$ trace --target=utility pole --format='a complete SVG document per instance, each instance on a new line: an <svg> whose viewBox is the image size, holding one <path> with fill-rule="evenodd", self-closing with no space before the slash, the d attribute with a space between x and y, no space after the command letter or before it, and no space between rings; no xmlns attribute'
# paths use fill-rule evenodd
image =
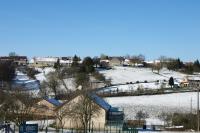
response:
<svg viewBox="0 0 200 133"><path fill-rule="evenodd" d="M197 89L197 130L199 133L199 123L200 125L199 120L199 86Z"/></svg>
<svg viewBox="0 0 200 133"><path fill-rule="evenodd" d="M193 105L193 100L191 96L191 99L190 108L191 110L190 111L192 115L193 112L193 107L192 103Z"/></svg>

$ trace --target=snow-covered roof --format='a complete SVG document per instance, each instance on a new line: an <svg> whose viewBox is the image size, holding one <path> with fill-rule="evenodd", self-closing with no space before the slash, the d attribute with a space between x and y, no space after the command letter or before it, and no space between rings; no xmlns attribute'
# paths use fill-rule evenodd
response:
<svg viewBox="0 0 200 133"><path fill-rule="evenodd" d="M135 63L135 66L144 66L144 64L140 63Z"/></svg>
<svg viewBox="0 0 200 133"><path fill-rule="evenodd" d="M60 63L63 64L70 64L74 61L70 60L60 60Z"/></svg>
<svg viewBox="0 0 200 133"><path fill-rule="evenodd" d="M200 77L198 76L191 76L187 78L189 79L188 80L200 81Z"/></svg>
<svg viewBox="0 0 200 133"><path fill-rule="evenodd" d="M19 71L16 71L15 76L13 80L16 81L16 80L21 81L26 81L30 79L27 75L28 74L25 74Z"/></svg>
<svg viewBox="0 0 200 133"><path fill-rule="evenodd" d="M34 59L30 59L29 63L33 64L35 62Z"/></svg>
<svg viewBox="0 0 200 133"><path fill-rule="evenodd" d="M160 63L160 60L155 60L151 61L145 61L145 63L149 64Z"/></svg>
<svg viewBox="0 0 200 133"><path fill-rule="evenodd" d="M100 62L104 62L109 63L111 61L107 60L100 60Z"/></svg>
<svg viewBox="0 0 200 133"><path fill-rule="evenodd" d="M39 62L50 62L54 63L58 61L57 60L60 58L58 57L35 57L33 58L28 62L32 64L32 63ZM63 64L69 64L73 62L73 60L69 58L70 59L66 60L62 59L62 56L60 59L60 63Z"/></svg>
<svg viewBox="0 0 200 133"><path fill-rule="evenodd" d="M124 62L130 62L130 59L125 59Z"/></svg>
<svg viewBox="0 0 200 133"><path fill-rule="evenodd" d="M57 62L58 58L56 57L36 57L35 56L34 61L39 62Z"/></svg>
<svg viewBox="0 0 200 133"><path fill-rule="evenodd" d="M13 80L12 85L14 87L18 87L22 88L20 87L25 88L23 89L29 91L32 90L39 90L40 88L40 84L38 80Z"/></svg>

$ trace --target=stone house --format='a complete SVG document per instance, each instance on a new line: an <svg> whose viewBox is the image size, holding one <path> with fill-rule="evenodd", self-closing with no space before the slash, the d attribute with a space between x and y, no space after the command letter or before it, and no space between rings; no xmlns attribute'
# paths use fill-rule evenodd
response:
<svg viewBox="0 0 200 133"><path fill-rule="evenodd" d="M97 129L101 128L102 129L112 121L112 122L115 121L118 123L123 121L124 119L124 115L123 111L120 111L116 108L114 108L110 105L103 99L99 97L95 94L91 94L87 96L92 100L92 101L95 105L96 104L99 108L98 114L92 116L90 123L91 123L93 129ZM62 120L63 126L64 128L68 129L75 128L73 129L78 129L82 128L82 124L80 120L75 120L74 121L73 116L65 115ZM76 104L82 100L82 98L80 98L84 95L80 95L76 97L69 101L68 101L59 107L57 109L58 113L62 113L66 111L66 110L70 110L73 106L75 104ZM57 118L56 122L58 127L61 126L59 121Z"/></svg>

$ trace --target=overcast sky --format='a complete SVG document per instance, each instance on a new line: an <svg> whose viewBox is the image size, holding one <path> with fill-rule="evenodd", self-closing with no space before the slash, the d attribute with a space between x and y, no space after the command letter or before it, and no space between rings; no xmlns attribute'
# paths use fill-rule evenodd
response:
<svg viewBox="0 0 200 133"><path fill-rule="evenodd" d="M77 54L83 57L88 55L93 56L102 54L102 53L110 55L143 54L149 59L155 59L162 55L173 57L179 57L184 60L192 60L200 58L200 0L1 0L0 5L0 55L8 55L9 52L14 51L21 55L26 55L30 57L35 56L64 56Z"/></svg>

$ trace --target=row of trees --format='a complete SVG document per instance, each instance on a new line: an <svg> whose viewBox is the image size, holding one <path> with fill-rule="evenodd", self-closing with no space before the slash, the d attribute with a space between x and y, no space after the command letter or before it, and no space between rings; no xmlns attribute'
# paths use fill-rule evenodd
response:
<svg viewBox="0 0 200 133"><path fill-rule="evenodd" d="M165 67L169 70L178 71L189 74L193 74L195 72L200 72L200 65L199 60L197 60L193 62L187 63L182 63L184 62L179 59L180 58L176 59L163 57L160 57L160 62L156 63L152 65L148 66L148 64L144 65L147 67L151 67L153 72L155 70L156 70L158 74L162 68Z"/></svg>
<svg viewBox="0 0 200 133"><path fill-rule="evenodd" d="M197 128L197 123L196 118L197 118L196 114L188 113L168 113L162 112L159 116L158 114L158 118L164 122L164 126L183 126L184 129L182 130L196 130Z"/></svg>
<svg viewBox="0 0 200 133"><path fill-rule="evenodd" d="M191 74L195 72L200 72L200 65L199 60L197 60L193 62L185 64L179 59L172 59L174 60L169 60L171 61L167 63L167 67L169 70L173 70L180 71L186 73Z"/></svg>

